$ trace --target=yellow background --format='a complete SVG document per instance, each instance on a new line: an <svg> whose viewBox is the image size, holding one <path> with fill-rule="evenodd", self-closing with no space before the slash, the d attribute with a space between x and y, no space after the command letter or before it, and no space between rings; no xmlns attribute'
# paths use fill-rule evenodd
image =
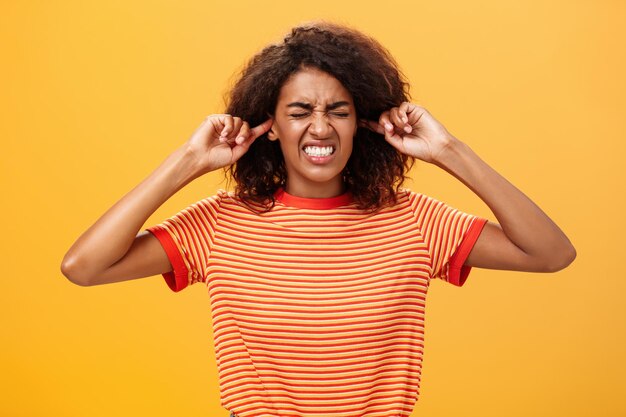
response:
<svg viewBox="0 0 626 417"><path fill-rule="evenodd" d="M264 45L279 39L292 25L319 17L352 25L374 36L391 50L411 82L413 101L428 108L450 131L543 208L568 235L579 253L571 267L552 275L474 269L463 289L437 281L430 287L422 388L413 416L626 416L626 342L626 277L623 269L626 87L626 9L624 1L499 1L298 1L254 2L230 1L3 1L0 16L0 109L3 283L0 298L0 416L228 416L219 403L216 365L212 350L208 296L200 284L175 295L160 276L105 286L82 288L60 275L62 255L83 231L190 136L207 114L223 111L223 96L243 62ZM485 204L451 175L425 163L417 163L410 187L471 213L495 219ZM145 225L153 225L223 186L221 172L194 181L163 205Z"/></svg>

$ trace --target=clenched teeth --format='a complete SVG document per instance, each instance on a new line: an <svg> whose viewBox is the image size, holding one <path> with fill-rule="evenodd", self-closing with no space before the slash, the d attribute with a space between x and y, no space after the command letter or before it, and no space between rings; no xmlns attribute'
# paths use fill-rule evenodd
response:
<svg viewBox="0 0 626 417"><path fill-rule="evenodd" d="M305 146L303 150L307 155L321 157L328 156L334 153L334 147L332 146L319 147L317 146Z"/></svg>

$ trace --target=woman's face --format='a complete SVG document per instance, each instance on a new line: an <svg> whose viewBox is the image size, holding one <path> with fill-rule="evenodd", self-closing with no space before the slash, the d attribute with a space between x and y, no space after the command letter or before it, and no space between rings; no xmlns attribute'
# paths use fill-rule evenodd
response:
<svg viewBox="0 0 626 417"><path fill-rule="evenodd" d="M301 197L318 198L333 197L341 194L345 190L341 174L346 165L352 151L353 139L357 129L356 111L351 95L339 81L330 74L314 68L305 68L292 75L281 88L274 116L274 123L269 134L270 140L278 140L284 157L287 174L286 192Z"/></svg>

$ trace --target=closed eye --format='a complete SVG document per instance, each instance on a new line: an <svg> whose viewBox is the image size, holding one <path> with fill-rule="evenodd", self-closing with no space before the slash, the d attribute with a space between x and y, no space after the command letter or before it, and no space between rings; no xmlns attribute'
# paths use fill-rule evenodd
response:
<svg viewBox="0 0 626 417"><path fill-rule="evenodd" d="M343 118L349 117L350 113L344 112L331 112L330 115ZM297 113L289 114L290 117L297 118L302 118L307 116L311 114L307 112L305 113Z"/></svg>

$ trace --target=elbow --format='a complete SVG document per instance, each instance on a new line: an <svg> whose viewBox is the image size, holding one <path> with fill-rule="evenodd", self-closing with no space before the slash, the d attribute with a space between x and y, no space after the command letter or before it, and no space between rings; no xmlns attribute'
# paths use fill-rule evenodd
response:
<svg viewBox="0 0 626 417"><path fill-rule="evenodd" d="M80 263L74 259L70 259L64 258L61 264L61 271L64 276L71 282L77 285L85 287L87 286L91 286L90 280L83 274L82 275L81 270L85 270L80 266Z"/></svg>
<svg viewBox="0 0 626 417"><path fill-rule="evenodd" d="M549 264L548 264L545 272L557 272L564 269L570 265L575 259L577 255L576 250L573 245L569 244L568 243L568 247L564 250L560 252L558 256L555 256L551 259Z"/></svg>

